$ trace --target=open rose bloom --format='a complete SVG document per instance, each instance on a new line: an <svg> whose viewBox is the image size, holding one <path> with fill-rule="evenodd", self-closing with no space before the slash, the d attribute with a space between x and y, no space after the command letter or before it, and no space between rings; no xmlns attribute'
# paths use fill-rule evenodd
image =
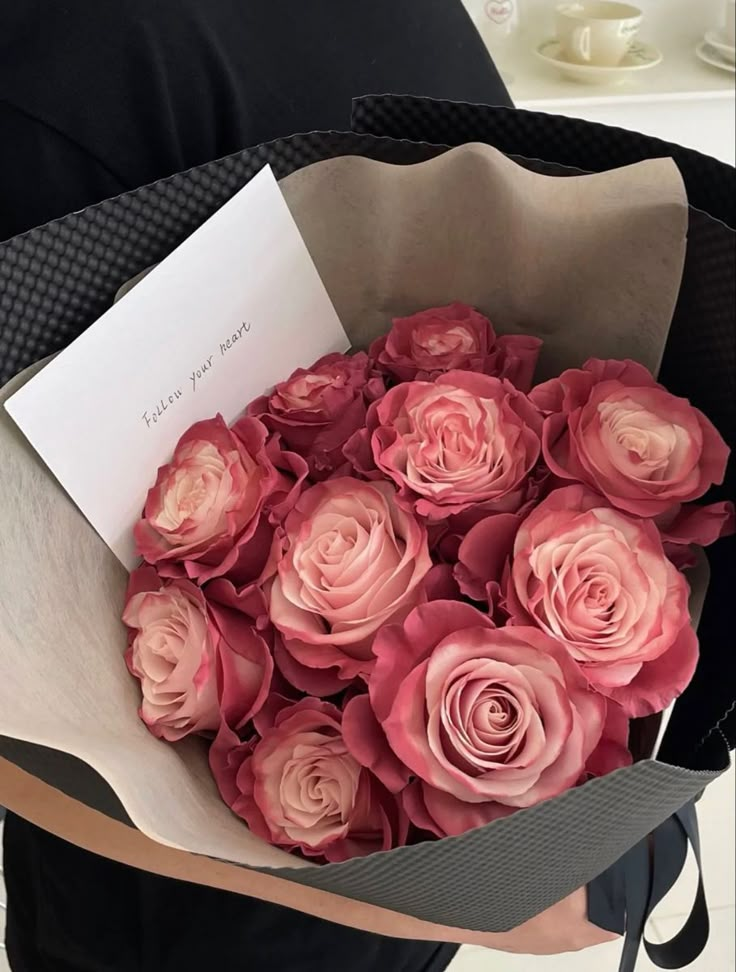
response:
<svg viewBox="0 0 736 972"><path fill-rule="evenodd" d="M413 843L456 836L510 817L633 764L632 719L659 715L689 686L700 657L685 569L693 540L712 542L734 528L730 505L693 503L723 477L729 449L711 422L687 401L669 394L639 363L596 359L535 386L532 377L539 341L526 368L514 373L485 316L458 302L395 320L367 354L327 355L250 404L229 430L219 417L185 432L149 494L135 537L147 565L134 573L123 618L131 633L127 667L142 687L141 717L153 734L172 743L192 733L208 740L210 767L225 803L262 839L305 858L335 863ZM264 563L259 575L243 574L243 564ZM270 524L266 550L258 521Z"/></svg>
<svg viewBox="0 0 736 972"><path fill-rule="evenodd" d="M591 921L619 932L635 923L621 861L649 887L648 835L656 860L676 861L688 841L695 797L724 767L720 738L730 739L733 688L719 611L733 593L724 568L734 533L731 412L684 333L725 313L717 288L696 286L706 252L726 253L734 235L721 222L690 213L675 164L660 159L580 177L535 162L532 170L478 144L446 152L405 143L423 164L393 166L347 155L298 171L283 181L284 194L353 345L349 354L321 347L268 389L255 382L245 359L238 413L204 414L168 441L160 468L151 468L133 533L138 560L129 576L1 412L0 737L60 750L108 781L120 805L118 815L161 843L216 862L236 890L244 868L264 868L309 900L324 892L469 934L515 928L587 884ZM660 759L652 749L661 717L677 706ZM95 786L83 780L66 789L83 799Z"/></svg>

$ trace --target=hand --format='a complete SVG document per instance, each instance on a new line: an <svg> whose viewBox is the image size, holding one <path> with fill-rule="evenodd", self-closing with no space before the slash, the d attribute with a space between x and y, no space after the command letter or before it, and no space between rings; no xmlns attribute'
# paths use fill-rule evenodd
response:
<svg viewBox="0 0 736 972"><path fill-rule="evenodd" d="M597 945L617 940L619 936L599 928L587 920L587 894L584 887L523 924L508 932L491 934L466 932L463 942L487 947L496 950L519 954L544 955L578 951Z"/></svg>
<svg viewBox="0 0 736 972"><path fill-rule="evenodd" d="M79 803L0 758L0 804L59 837L100 855L164 876L209 886L269 901L337 923L391 937L475 945L518 954L552 954L577 950L616 939L616 935L601 930L587 922L587 895L583 888L514 930L500 933L483 933L433 924L370 905L306 887L272 876L181 851L152 841L137 830L115 821Z"/></svg>

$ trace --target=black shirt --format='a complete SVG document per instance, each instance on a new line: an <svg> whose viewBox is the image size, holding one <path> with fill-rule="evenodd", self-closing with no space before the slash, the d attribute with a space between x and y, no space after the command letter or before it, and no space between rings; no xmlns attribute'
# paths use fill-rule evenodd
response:
<svg viewBox="0 0 736 972"><path fill-rule="evenodd" d="M462 101L509 105L510 99L460 0L168 0L15 0L0 6L0 240L102 199L260 142L301 131L349 128L351 98L368 93L408 93ZM247 898L149 875L84 852L10 816L5 831L5 866L8 895L7 937L14 972L320 972L438 972L448 966L454 947L382 939Z"/></svg>
<svg viewBox="0 0 736 972"><path fill-rule="evenodd" d="M258 143L302 131L349 128L351 99L363 93L404 93L491 104L511 104L506 91L481 40L459 0L187 0L15 0L0 6L0 240L123 191Z"/></svg>

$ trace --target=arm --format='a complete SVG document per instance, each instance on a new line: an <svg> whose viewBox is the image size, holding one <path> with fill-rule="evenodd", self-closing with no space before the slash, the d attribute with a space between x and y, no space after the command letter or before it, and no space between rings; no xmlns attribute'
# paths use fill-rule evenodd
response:
<svg viewBox="0 0 736 972"><path fill-rule="evenodd" d="M210 886L267 901L348 926L395 938L473 944L498 950L526 954L548 954L585 948L617 937L592 926L585 917L586 891L581 890L513 931L502 933L479 933L432 924L376 907L298 885L285 880L194 855L153 842L138 831L88 808L28 774L6 760L0 758L0 804L49 832L89 851L137 868L176 879Z"/></svg>
<svg viewBox="0 0 736 972"><path fill-rule="evenodd" d="M56 129L5 101L0 100L0 140L7 149L0 164L0 240L8 239L33 227L80 209L100 199L115 195L127 188L119 178L85 150Z"/></svg>

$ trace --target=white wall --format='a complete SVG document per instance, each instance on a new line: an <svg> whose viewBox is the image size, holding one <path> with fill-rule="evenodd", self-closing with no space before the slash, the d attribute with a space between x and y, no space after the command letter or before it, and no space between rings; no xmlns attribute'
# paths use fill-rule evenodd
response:
<svg viewBox="0 0 736 972"><path fill-rule="evenodd" d="M563 86L552 72L527 63L536 44L553 34L554 10L559 0L516 0L520 18L520 27L512 46L503 54L502 73L517 75L518 84L511 81L508 88L517 105L627 128L693 148L733 165L736 160L736 115L732 84L733 76L700 64L695 55L695 46L708 28L719 25L726 0L632 0L644 11L645 17L639 36L664 50L665 63L652 72L652 98L646 97L650 74L642 75L634 97L626 87L599 88L568 83ZM483 10L485 0L464 0L467 9L476 15ZM520 75L533 70L533 83ZM709 86L722 89L715 94L705 91Z"/></svg>

